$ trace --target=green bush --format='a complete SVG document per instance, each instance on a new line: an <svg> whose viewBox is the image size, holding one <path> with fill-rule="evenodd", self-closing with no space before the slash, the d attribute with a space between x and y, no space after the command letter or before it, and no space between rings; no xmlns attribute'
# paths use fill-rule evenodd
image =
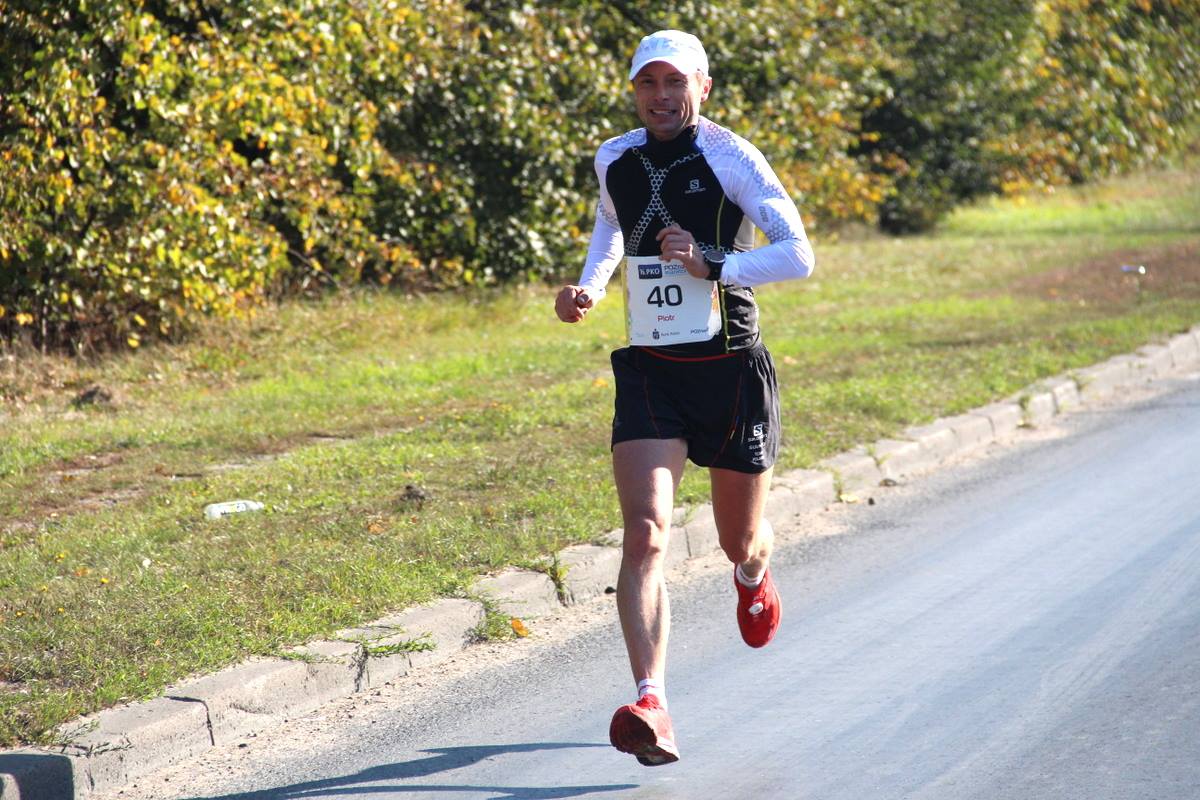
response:
<svg viewBox="0 0 1200 800"><path fill-rule="evenodd" d="M596 195L590 160L600 140L636 125L624 70L639 36L660 26L694 29L709 47L716 87L706 113L758 143L817 229L856 219L899 231L927 228L954 205L974 196L1082 180L1161 157L1177 148L1197 117L1200 5L1197 0L937 2L878 3L874 0L727 2L692 0L665 12L590 0L565 3L365 0L306 0L285 4L204 0L77 0L58 4L4 0L0 13L0 336L80 350L181 335L198 316L247 314L268 298L367 280L413 290L574 274L590 230Z"/></svg>

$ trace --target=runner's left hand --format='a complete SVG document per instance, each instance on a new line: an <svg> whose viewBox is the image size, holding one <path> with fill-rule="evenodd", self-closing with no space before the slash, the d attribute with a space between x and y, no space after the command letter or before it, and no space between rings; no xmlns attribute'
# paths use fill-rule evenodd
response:
<svg viewBox="0 0 1200 800"><path fill-rule="evenodd" d="M686 270L695 278L706 279L709 271L702 252L692 234L675 223L661 230L656 237L660 243L662 258L669 260L676 260L682 263Z"/></svg>

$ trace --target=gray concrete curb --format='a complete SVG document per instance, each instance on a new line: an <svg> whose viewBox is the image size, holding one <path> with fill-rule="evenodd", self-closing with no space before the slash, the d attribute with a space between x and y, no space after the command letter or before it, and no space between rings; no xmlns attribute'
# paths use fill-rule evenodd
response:
<svg viewBox="0 0 1200 800"><path fill-rule="evenodd" d="M136 778L312 710L333 699L378 686L463 651L485 618L485 602L502 614L529 620L613 591L621 558L621 530L601 536L597 543L564 548L556 558L556 580L545 573L513 569L477 580L469 594L480 599L444 599L293 649L292 658L252 660L170 687L161 698L102 711L74 722L61 732L70 745L0 751L0 800L85 800L94 792L113 790ZM896 439L886 439L822 460L816 470L794 470L777 475L767 503L768 516L779 526L854 495L878 490L879 486L934 470L949 461L1015 435L1019 428L1041 425L1070 410L1165 376L1200 368L1200 324L1160 345L1150 345L1066 375L1040 381L1006 400L905 430ZM719 550L711 505L678 511L667 557L668 569Z"/></svg>

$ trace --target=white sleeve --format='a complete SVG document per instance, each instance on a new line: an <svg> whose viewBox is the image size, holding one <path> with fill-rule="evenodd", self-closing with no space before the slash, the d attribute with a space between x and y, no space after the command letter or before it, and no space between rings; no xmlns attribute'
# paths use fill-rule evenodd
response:
<svg viewBox="0 0 1200 800"><path fill-rule="evenodd" d="M812 273L815 263L814 255L796 206L763 156L752 144L726 131L720 130L727 135L715 141L708 159L726 193L746 215L767 237L769 244L746 252L727 254L721 280L726 285L751 287L770 282L808 277Z"/></svg>
<svg viewBox="0 0 1200 800"><path fill-rule="evenodd" d="M593 301L599 302L605 295L607 282L618 265L624 253L623 235L619 226L610 220L604 205L603 195L598 206L590 244L580 279L579 284ZM611 215L615 220L615 212Z"/></svg>
<svg viewBox="0 0 1200 800"><path fill-rule="evenodd" d="M594 164L599 186L599 200L591 240L579 283L593 301L600 301L606 294L605 286L624 256L624 243L614 203L607 189L606 177L608 166L615 161L628 147L645 142L645 131L640 129L606 141L598 149Z"/></svg>

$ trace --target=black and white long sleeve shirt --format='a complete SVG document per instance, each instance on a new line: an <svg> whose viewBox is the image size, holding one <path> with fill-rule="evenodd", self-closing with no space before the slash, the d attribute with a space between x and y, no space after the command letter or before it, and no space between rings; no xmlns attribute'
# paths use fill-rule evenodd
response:
<svg viewBox="0 0 1200 800"><path fill-rule="evenodd" d="M659 256L658 232L673 223L692 233L702 251L719 250L727 254L725 267L714 291L714 310L719 302L719 331L706 340L655 347L664 353L683 357L721 354L751 347L759 340L758 311L751 288L769 282L807 277L812 271L815 259L797 208L763 156L749 141L701 116L697 126L690 127L670 142L660 142L640 128L602 143L594 162L600 186L600 197L591 242L579 285L596 301L604 296L606 283L624 258ZM753 227L761 228L769 243L753 250ZM626 281L627 310L631 300L628 287L637 283Z"/></svg>

